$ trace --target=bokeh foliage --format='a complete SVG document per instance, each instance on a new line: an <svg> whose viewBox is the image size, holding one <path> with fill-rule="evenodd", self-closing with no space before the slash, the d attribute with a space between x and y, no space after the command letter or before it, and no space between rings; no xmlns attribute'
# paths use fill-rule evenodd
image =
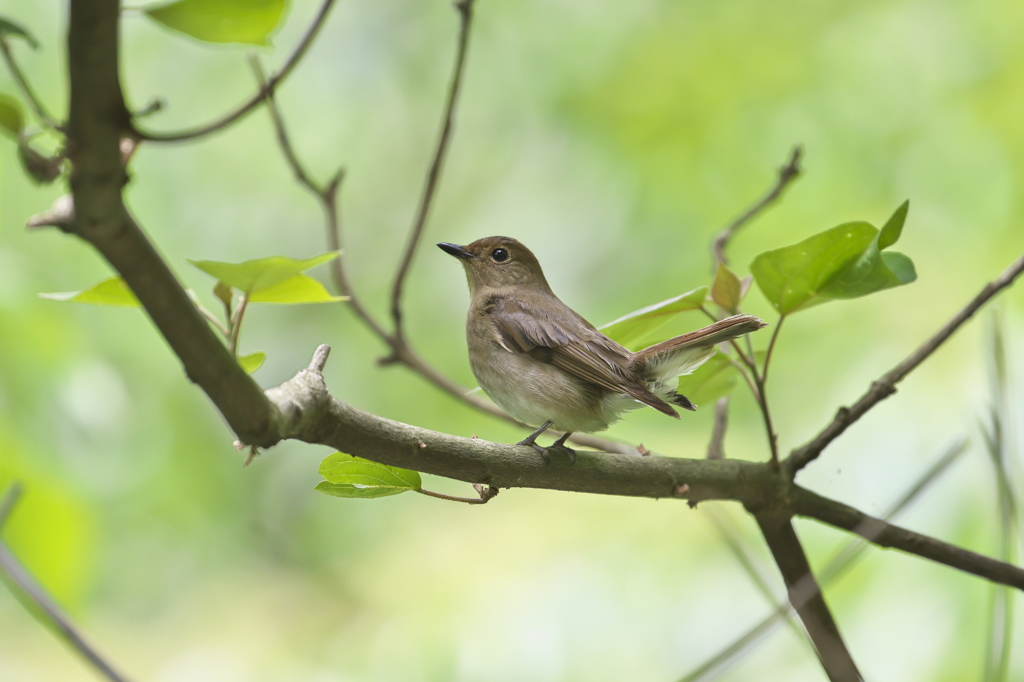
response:
<svg viewBox="0 0 1024 682"><path fill-rule="evenodd" d="M27 493L4 535L30 568L115 659L141 679L534 680L673 679L688 671L766 607L700 514L678 505L515 490L478 509L407 495L369 503L313 494L322 450L289 443L244 470L219 419L138 311L73 306L37 298L37 292L81 290L111 274L81 243L54 232L25 233L24 219L48 206L61 188L36 186L21 173L13 143L0 139L0 485L20 478ZM881 223L908 196L914 205L899 247L914 255L919 282L861 300L814 308L786 322L771 386L783 448L796 444L903 355L1021 251L1024 61L1020 3L755 3L526 3L496 0L479 5L456 136L428 236L463 244L486 234L512 234L537 252L558 295L597 324L710 282L709 238L762 192L793 143L805 144L807 172L780 204L737 238L730 256L741 278L756 255L849 220ZM323 177L345 162L343 201L347 263L358 291L379 311L409 223L436 129L457 24L447 2L339 4L320 39L279 96L300 152ZM211 307L210 280L185 260L241 261L277 254L303 259L323 252L322 217L282 163L266 115L258 111L235 129L193 146L143 146L134 162L128 202L182 278ZM987 585L893 553L870 552L867 561L828 593L869 678L954 680L975 677L982 666ZM869 511L885 507L951 438L974 430L985 392L980 328L960 335L801 479ZM243 342L269 353L256 379L272 386L304 366L318 342L335 346L326 379L339 397L378 414L450 432L510 442L523 434L471 412L402 370L375 367L382 350L341 304L252 309ZM171 130L211 119L251 93L255 85L239 50L191 43L135 14L124 25L125 86L134 107L160 96L168 105L146 125ZM448 261L424 251L414 264L407 299L409 334L423 355L471 386L462 337L466 285ZM996 546L994 490L983 448L979 448L903 522L988 554ZM0 598L0 677L20 680L93 679L2 592ZM24 53L25 73L54 112L65 110L63 4L6 2L0 8L30 29L42 48ZM668 454L699 457L707 443L709 409L680 423L639 411L609 433ZM796 637L783 635L729 673L731 679L818 679L813 659ZM736 399L727 451L730 457L763 458L763 436L749 400ZM295 1L266 58L278 64L317 7ZM1014 289L1003 298L1010 339L1021 339L1024 298ZM813 551L826 554L836 535L810 524L799 527ZM692 311L656 330L663 336L705 323ZM772 307L752 291L750 309L772 319ZM429 486L468 495L462 486L431 480ZM0 93L15 93L7 73L0 73Z"/></svg>

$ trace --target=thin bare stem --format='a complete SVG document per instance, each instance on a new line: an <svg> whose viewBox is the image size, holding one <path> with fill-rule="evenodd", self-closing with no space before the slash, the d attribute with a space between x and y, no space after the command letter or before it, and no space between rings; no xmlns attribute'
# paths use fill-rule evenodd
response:
<svg viewBox="0 0 1024 682"><path fill-rule="evenodd" d="M712 249L713 263L728 263L725 253L726 248L736 232L779 198L783 192L801 173L800 161L803 149L799 146L795 146L786 164L779 168L776 182L766 195L748 209L720 232L712 242Z"/></svg>
<svg viewBox="0 0 1024 682"><path fill-rule="evenodd" d="M766 383L770 364L777 339L785 319L785 315L781 315L773 330L766 353L761 372L761 378L762 382Z"/></svg>
<svg viewBox="0 0 1024 682"><path fill-rule="evenodd" d="M63 126L49 113L24 76L14 57L9 44L4 36L0 36L0 52L15 83L34 112L43 124L52 129L64 132Z"/></svg>
<svg viewBox="0 0 1024 682"><path fill-rule="evenodd" d="M26 606L32 611L43 614L64 640L80 654L104 676L114 682L121 682L125 680L93 647L89 645L56 604L20 563L5 543L0 539L0 571L5 579L15 587L15 596L27 601ZM0 530L21 496L22 489L20 483L15 483L8 490L0 506Z"/></svg>
<svg viewBox="0 0 1024 682"><path fill-rule="evenodd" d="M473 497L475 498L455 496L445 494L420 488L415 491L424 495L453 502L458 502L473 505L478 505L485 504L495 497L499 493L499 488L488 486L474 486L477 487L479 497Z"/></svg>
<svg viewBox="0 0 1024 682"><path fill-rule="evenodd" d="M984 286L976 296L933 335L900 363L872 383L869 389L850 407L841 407L830 423L810 441L792 452L783 464L791 479L804 467L819 456L822 451L851 425L861 418L873 407L896 391L895 386L926 359L984 305L1003 289L1011 285L1024 269L1024 255L1015 261L997 278Z"/></svg>
<svg viewBox="0 0 1024 682"><path fill-rule="evenodd" d="M196 301L196 306L201 315L211 323L226 339L230 340L232 334L217 317L210 311Z"/></svg>
<svg viewBox="0 0 1024 682"><path fill-rule="evenodd" d="M391 315L394 326L394 336L400 340L404 335L401 301L405 280L411 266L413 258L421 238L434 196L451 135L455 109L463 74L472 18L473 0L458 0L454 5L459 14L460 26L458 45L443 116L443 123L418 207L405 249L393 282L391 296Z"/></svg>
<svg viewBox="0 0 1024 682"><path fill-rule="evenodd" d="M230 321L229 350L233 357L237 357L237 350L241 326L248 303L248 296L243 293L240 297L238 305L233 316Z"/></svg>
<svg viewBox="0 0 1024 682"><path fill-rule="evenodd" d="M713 460L725 458L724 447L724 439L727 431L728 421L729 397L725 395L716 401L715 408L715 416L712 434L709 444L707 454L707 458Z"/></svg>
<svg viewBox="0 0 1024 682"><path fill-rule="evenodd" d="M335 0L325 0L306 33L294 51L279 71L268 79L263 87L248 100L230 113L217 120L210 123L181 131L171 132L160 132L141 130L136 126L135 134L141 139L157 142L178 142L199 138L226 128L249 113L265 100L268 94L273 93L294 69L310 47L320 30Z"/></svg>

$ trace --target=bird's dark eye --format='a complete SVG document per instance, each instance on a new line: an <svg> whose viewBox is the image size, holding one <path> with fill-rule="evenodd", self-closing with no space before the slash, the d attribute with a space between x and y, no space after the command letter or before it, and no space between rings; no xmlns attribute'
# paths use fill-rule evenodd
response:
<svg viewBox="0 0 1024 682"><path fill-rule="evenodd" d="M506 249L502 248L498 248L492 251L491 256L492 260L499 263L508 260L510 254Z"/></svg>

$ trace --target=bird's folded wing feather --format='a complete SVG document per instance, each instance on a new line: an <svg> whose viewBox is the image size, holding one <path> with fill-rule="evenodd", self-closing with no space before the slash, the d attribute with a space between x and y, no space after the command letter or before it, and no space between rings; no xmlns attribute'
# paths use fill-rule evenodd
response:
<svg viewBox="0 0 1024 682"><path fill-rule="evenodd" d="M531 309L529 304L502 298L490 308L490 313L501 344L509 351L526 353L540 361L549 362L569 374L613 392L626 394L669 415L678 416L674 409L649 390L645 382L632 375L629 367L632 357L630 352L598 331L568 308L563 309L568 313L557 324L541 312Z"/></svg>

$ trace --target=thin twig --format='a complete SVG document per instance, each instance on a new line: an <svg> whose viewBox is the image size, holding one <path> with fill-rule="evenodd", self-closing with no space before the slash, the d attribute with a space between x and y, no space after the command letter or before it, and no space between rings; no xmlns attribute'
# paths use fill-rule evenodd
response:
<svg viewBox="0 0 1024 682"><path fill-rule="evenodd" d="M229 351L233 357L237 357L237 350L241 326L248 302L248 296L243 293L240 297L237 307L233 316L230 321L230 333L228 347Z"/></svg>
<svg viewBox="0 0 1024 682"><path fill-rule="evenodd" d="M707 453L707 458L713 460L724 459L724 440L726 433L728 422L729 396L723 396L716 401L715 408L715 416L712 434Z"/></svg>
<svg viewBox="0 0 1024 682"><path fill-rule="evenodd" d="M2 502L0 502L0 530L1 532L8 518L22 495L23 487L20 482L13 482L9 487Z"/></svg>
<svg viewBox="0 0 1024 682"><path fill-rule="evenodd" d="M65 133L64 127L49 113L28 82L16 61L5 37L0 36L0 51L11 75L13 80L36 115L49 128Z"/></svg>
<svg viewBox="0 0 1024 682"><path fill-rule="evenodd" d="M790 602L802 621L828 677L833 682L855 682L862 679L855 663L839 632L838 628L815 580L800 542L793 527L791 518L785 514L753 512L758 524L787 586Z"/></svg>
<svg viewBox="0 0 1024 682"><path fill-rule="evenodd" d="M869 389L850 407L841 407L830 423L808 443L793 451L784 462L784 467L791 478L805 466L818 457L824 448L881 401L895 393L895 386L926 359L983 306L1003 289L1011 285L1024 269L1024 255L1015 261L997 278L984 286L980 292L931 337L895 367L873 382Z"/></svg>
<svg viewBox="0 0 1024 682"><path fill-rule="evenodd" d="M799 145L794 147L786 164L779 168L776 182L767 194L720 232L712 242L712 254L714 263L728 263L725 252L729 242L737 231L779 198L788 185L796 179L801 173L800 161L802 154L802 149Z"/></svg>
<svg viewBox="0 0 1024 682"><path fill-rule="evenodd" d="M335 0L325 0L306 33L292 54L278 72L268 79L265 85L247 101L230 113L217 120L210 123L181 131L171 132L159 132L140 130L136 125L135 134L141 139L157 142L177 142L199 138L225 128L249 113L265 100L268 94L273 93L297 65L313 42L321 28Z"/></svg>
<svg viewBox="0 0 1024 682"><path fill-rule="evenodd" d="M4 542L0 539L0 570L5 578L20 590L21 595L15 592L16 596L23 596L28 602L27 606L34 607L45 615L63 638L103 675L113 682L120 682L124 680L98 652L86 642L56 604L20 563ZM20 483L14 483L8 490L0 506L0 530L20 497L22 490Z"/></svg>
<svg viewBox="0 0 1024 682"><path fill-rule="evenodd" d="M519 426L526 427L493 404L469 393L468 389L447 377L423 360L410 346L405 338L397 338L388 332L362 302L361 297L353 290L344 268L344 257L333 259L330 264L332 278L339 294L350 297L346 304L367 327L390 348L389 359L406 367L449 395L477 410ZM328 247L332 251L342 251L341 224L337 205L338 192L343 175L342 169L324 186L320 186L304 167L295 151L273 92L268 92L267 103L280 147L297 180L313 194L324 209ZM625 454L635 454L634 446L584 434L574 434L569 441L588 447ZM258 81L262 84L264 80L259 60L253 59L251 64Z"/></svg>
<svg viewBox="0 0 1024 682"><path fill-rule="evenodd" d="M973 552L928 536L889 523L881 519L873 517L845 504L824 497L798 486L792 486L791 497L794 513L805 516L856 534L881 547L895 548L980 577L994 583L1011 586L1024 591L1024 571L1018 566Z"/></svg>
<svg viewBox="0 0 1024 682"><path fill-rule="evenodd" d="M405 281L422 234L434 196L451 135L455 108L463 74L472 18L473 0L458 0L454 5L459 14L460 26L457 50L446 101L441 130L409 237L392 286L391 299L391 316L393 321L395 338L401 340L404 336L401 299Z"/></svg>
<svg viewBox="0 0 1024 682"><path fill-rule="evenodd" d="M735 662L742 653L748 651L777 625L779 620L789 612L791 607L787 601L775 604L775 609L731 644L682 679L678 682L698 682L714 671L721 672L726 664ZM954 442L932 466L888 509L883 518L887 520L896 516L913 501L966 451L967 440L961 439ZM869 548L871 544L855 538L846 542L833 556L819 573L820 581L824 585L837 578L854 564L855 560Z"/></svg>
<svg viewBox="0 0 1024 682"><path fill-rule="evenodd" d="M423 495L454 502L458 502L473 505L480 505L485 504L495 497L500 490L494 486L474 486L477 490L479 496L474 498L449 495L421 488L415 490Z"/></svg>

